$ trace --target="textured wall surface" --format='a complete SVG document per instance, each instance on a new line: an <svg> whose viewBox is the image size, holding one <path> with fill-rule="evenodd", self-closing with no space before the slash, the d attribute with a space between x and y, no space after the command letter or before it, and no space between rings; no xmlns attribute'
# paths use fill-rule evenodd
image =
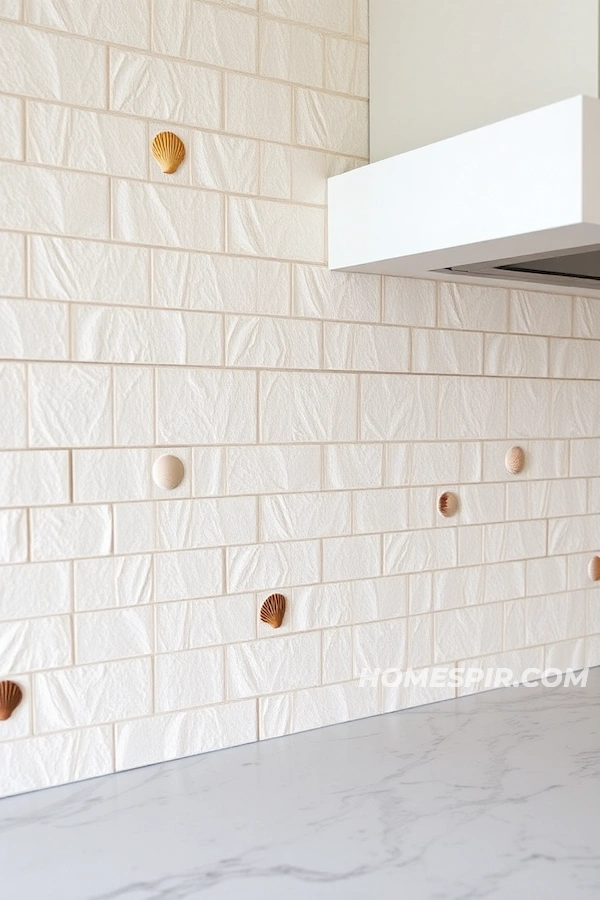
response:
<svg viewBox="0 0 600 900"><path fill-rule="evenodd" d="M357 687L361 668L482 660L511 666L600 662L600 594L590 588L585 567L600 538L600 300L332 273L325 268L325 177L363 163L367 155L367 0L153 0L0 0L0 394L0 677L14 676L25 688L25 703L0 729L0 793L17 792L426 702L448 693ZM183 137L189 154L176 175L164 177L149 154L149 142L164 127ZM186 462L186 478L172 495L153 487L150 467L166 446ZM260 604L273 589L285 590L289 614L277 634L257 621ZM504 453L515 440L528 450L528 469L515 480L503 470ZM436 514L436 497L445 488L460 494L461 513L447 522Z"/></svg>

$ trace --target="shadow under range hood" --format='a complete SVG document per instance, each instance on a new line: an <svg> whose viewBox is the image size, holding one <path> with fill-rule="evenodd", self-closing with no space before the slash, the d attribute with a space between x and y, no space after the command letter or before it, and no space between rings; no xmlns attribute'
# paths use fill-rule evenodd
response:
<svg viewBox="0 0 600 900"><path fill-rule="evenodd" d="M329 265L335 270L521 286L539 285L550 291L583 294L600 292L600 0L371 0L371 164L329 179Z"/></svg>

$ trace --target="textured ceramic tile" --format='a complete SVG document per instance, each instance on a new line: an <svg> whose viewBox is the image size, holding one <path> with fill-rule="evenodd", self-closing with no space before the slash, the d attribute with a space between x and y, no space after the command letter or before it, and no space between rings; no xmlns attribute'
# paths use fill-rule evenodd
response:
<svg viewBox="0 0 600 900"><path fill-rule="evenodd" d="M360 687L358 683L346 683L299 691L294 696L294 731L300 731L323 727L341 722L350 721L375 715L379 712L377 689L372 687Z"/></svg>
<svg viewBox="0 0 600 900"><path fill-rule="evenodd" d="M228 572L228 587L231 592L249 590L273 590L287 586L316 583L319 579L320 550L318 541L306 541L227 548Z"/></svg>
<svg viewBox="0 0 600 900"><path fill-rule="evenodd" d="M323 4L320 0L263 0L263 12L279 17L302 22L326 30L352 34L352 0L342 0L338 3Z"/></svg>
<svg viewBox="0 0 600 900"><path fill-rule="evenodd" d="M157 395L157 436L160 443L254 443L256 439L256 378L254 373L244 372L192 369L182 370L172 369L159 369L156 373Z"/></svg>
<svg viewBox="0 0 600 900"><path fill-rule="evenodd" d="M31 511L31 556L33 560L49 560L108 555L111 551L112 539L112 521L111 508L107 506L80 506L74 507L37 508Z"/></svg>
<svg viewBox="0 0 600 900"><path fill-rule="evenodd" d="M546 555L546 524L544 520L535 521L504 523L487 525L485 529L485 562L496 562L531 558Z"/></svg>
<svg viewBox="0 0 600 900"><path fill-rule="evenodd" d="M598 361L600 342L591 340L556 340L551 341L551 357L550 376L556 378L577 378L597 380L600 376L600 366Z"/></svg>
<svg viewBox="0 0 600 900"><path fill-rule="evenodd" d="M0 158L15 160L23 159L23 102L18 98L2 96L0 100L0 116L2 117L3 127L0 137Z"/></svg>
<svg viewBox="0 0 600 900"><path fill-rule="evenodd" d="M403 372L410 370L410 337L408 329L382 326L359 325L340 323L326 323L324 332L325 360L325 368L332 369L387 372Z"/></svg>
<svg viewBox="0 0 600 900"><path fill-rule="evenodd" d="M74 235L91 238L107 238L109 231L108 202L108 181L101 176L0 163L0 190L5 200L0 211L0 227L5 229L30 230L47 233Z"/></svg>
<svg viewBox="0 0 600 900"><path fill-rule="evenodd" d="M152 493L151 480L151 452L146 450L132 449L108 450L77 450L73 452L73 500L78 503L88 503L137 500L149 499Z"/></svg>
<svg viewBox="0 0 600 900"><path fill-rule="evenodd" d="M68 358L68 312L65 306L57 304L13 299L15 300L0 300L0 356L6 359L47 359L64 360Z"/></svg>
<svg viewBox="0 0 600 900"><path fill-rule="evenodd" d="M437 314L436 283L431 281L394 277L383 277L384 306L384 321L393 324L412 326L424 326L431 327L435 326Z"/></svg>
<svg viewBox="0 0 600 900"><path fill-rule="evenodd" d="M112 729L96 727L87 729L81 729L28 739L23 741L0 743L0 794L5 795L29 791L108 774L113 771Z"/></svg>
<svg viewBox="0 0 600 900"><path fill-rule="evenodd" d="M552 436L562 438L573 437L577 438L588 437L596 437L600 432L600 382L590 382L556 381L543 387L552 388Z"/></svg>
<svg viewBox="0 0 600 900"><path fill-rule="evenodd" d="M113 506L114 534L114 552L120 554L149 552L156 549L155 520L155 504L151 502L136 502L134 503L118 503Z"/></svg>
<svg viewBox="0 0 600 900"><path fill-rule="evenodd" d="M435 439L437 432L438 392L437 381L434 377L421 376L372 374L361 377L361 438L367 440L409 440Z"/></svg>
<svg viewBox="0 0 600 900"><path fill-rule="evenodd" d="M228 72L227 79L226 131L245 136L290 143L292 130L292 91L290 86Z"/></svg>
<svg viewBox="0 0 600 900"><path fill-rule="evenodd" d="M69 459L67 451L14 451L0 453L0 506L7 507L70 503L69 473Z"/></svg>
<svg viewBox="0 0 600 900"><path fill-rule="evenodd" d="M192 496L200 497L216 495L222 495L226 492L225 488L226 470L225 457L226 453L225 448L213 447L200 447L193 449L192 476ZM231 493L238 493L236 490Z"/></svg>
<svg viewBox="0 0 600 900"><path fill-rule="evenodd" d="M543 335L553 335L558 336L571 334L572 314L573 301L571 297L555 294L525 291L511 291L510 304L510 330L516 332L525 332Z"/></svg>
<svg viewBox="0 0 600 900"><path fill-rule="evenodd" d="M226 68L252 72L256 70L258 22L256 18L234 9L196 0L190 3L181 3L174 7L170 0L154 0L154 49L163 54L183 57Z"/></svg>
<svg viewBox="0 0 600 900"><path fill-rule="evenodd" d="M315 632L241 644L231 645L227 650L227 673L229 697L235 699L314 686L320 682L321 659L320 636Z"/></svg>
<svg viewBox="0 0 600 900"><path fill-rule="evenodd" d="M28 0L27 16L30 23L82 35L96 39L142 47L148 47L150 38L150 5L148 0L130 0L125 4L117 0L88 0L83 4L73 0Z"/></svg>
<svg viewBox="0 0 600 900"><path fill-rule="evenodd" d="M245 544L257 540L256 503L253 497L236 497L230 498L171 501L158 504L156 521L158 549L165 550L236 544Z"/></svg>
<svg viewBox="0 0 600 900"><path fill-rule="evenodd" d="M0 652L3 676L39 670L46 670L72 665L72 640L70 615L57 616L0 623Z"/></svg>
<svg viewBox="0 0 600 900"><path fill-rule="evenodd" d="M158 652L179 651L214 645L253 640L256 636L256 602L254 594L247 594L187 601L158 604L156 608L156 643Z"/></svg>
<svg viewBox="0 0 600 900"><path fill-rule="evenodd" d="M221 250L223 246L223 198L214 192L208 192L176 186L120 181L114 181L113 185L114 235L118 240L199 250Z"/></svg>
<svg viewBox="0 0 600 900"><path fill-rule="evenodd" d="M86 301L96 303L113 303L125 305L150 305L149 267L149 252L141 248L50 237L32 236L30 240L31 296L45 299Z"/></svg>
<svg viewBox="0 0 600 900"><path fill-rule="evenodd" d="M367 45L336 38L328 38L326 46L326 87L331 90L359 97L368 98L369 94L369 53Z"/></svg>
<svg viewBox="0 0 600 900"><path fill-rule="evenodd" d="M574 306L573 333L574 337L600 338L600 302L597 298L585 297L574 297Z"/></svg>
<svg viewBox="0 0 600 900"><path fill-rule="evenodd" d="M457 331L427 330L415 329L412 333L412 371L446 374L454 374L458 372L465 375L474 375L481 374L483 369L483 339L481 335Z"/></svg>
<svg viewBox="0 0 600 900"><path fill-rule="evenodd" d="M27 514L25 510L0 510L0 563L20 563L26 561L28 556L28 537Z"/></svg>
<svg viewBox="0 0 600 900"><path fill-rule="evenodd" d="M446 439L505 438L507 425L506 402L506 386L501 380L488 378L464 379L445 377L440 380L440 437Z"/></svg>
<svg viewBox="0 0 600 900"><path fill-rule="evenodd" d="M111 92L110 109L145 117L195 126L218 129L221 122L221 75L216 71L185 63L111 49L110 60Z"/></svg>
<svg viewBox="0 0 600 900"><path fill-rule="evenodd" d="M379 487L382 483L383 471L383 445L371 444L332 444L324 447L324 476L326 488L341 489Z"/></svg>
<svg viewBox="0 0 600 900"><path fill-rule="evenodd" d="M503 613L501 604L495 604L488 606L479 606L435 613L435 630L434 653L436 662L444 662L487 653L497 652L503 648Z"/></svg>
<svg viewBox="0 0 600 900"><path fill-rule="evenodd" d="M4 620L24 618L30 616L50 616L71 612L71 585L70 564L66 562L11 566L1 566L0 571L0 619Z"/></svg>
<svg viewBox="0 0 600 900"><path fill-rule="evenodd" d="M485 335L485 375L520 377L546 377L548 373L549 355L549 344L545 338L532 337L520 335Z"/></svg>
<svg viewBox="0 0 600 900"><path fill-rule="evenodd" d="M551 520L548 524L548 554L552 556L568 553L576 553L588 550L594 552L598 550L597 530L600 525L600 514L584 516L573 516Z"/></svg>
<svg viewBox="0 0 600 900"><path fill-rule="evenodd" d="M117 769L125 769L196 754L256 740L258 736L256 701L246 701L201 709L149 717L119 724L116 728L116 759Z"/></svg>
<svg viewBox="0 0 600 900"><path fill-rule="evenodd" d="M322 632L322 679L324 683L332 683L347 681L352 678L352 628L337 627L332 629L328 629Z"/></svg>
<svg viewBox="0 0 600 900"><path fill-rule="evenodd" d="M147 655L152 652L153 642L153 626L152 611L149 607L131 608L77 614L74 618L76 663L81 664L107 661Z"/></svg>
<svg viewBox="0 0 600 900"><path fill-rule="evenodd" d="M454 609L464 606L471 606L483 603L486 599L485 590L485 571L480 567L469 567L437 572L433 574L433 608L437 610Z"/></svg>
<svg viewBox="0 0 600 900"><path fill-rule="evenodd" d="M85 725L100 724L146 715L151 712L152 704L150 669L150 659L146 658L75 667L55 672L41 673L35 676L34 685L36 727L41 732Z"/></svg>
<svg viewBox="0 0 600 900"><path fill-rule="evenodd" d="M154 252L154 302L157 306L180 307L220 311L282 315L289 313L290 297L290 267L280 262L158 250Z"/></svg>
<svg viewBox="0 0 600 900"><path fill-rule="evenodd" d="M390 668L403 669L407 662L407 619L396 619L387 621L358 625L353 628L354 648L354 675L359 678L364 668L373 671L378 668L384 670Z"/></svg>
<svg viewBox="0 0 600 900"><path fill-rule="evenodd" d="M155 558L154 566L155 576L155 597L158 602L170 600L186 600L221 594L223 586L222 551L217 549L202 549L158 554Z"/></svg>
<svg viewBox="0 0 600 900"><path fill-rule="evenodd" d="M0 290L3 296L23 296L25 292L25 239L21 234L0 233Z"/></svg>
<svg viewBox="0 0 600 900"><path fill-rule="evenodd" d="M153 371L149 368L119 366L113 370L113 388L115 443L119 445L129 445L152 444L154 440L154 386Z"/></svg>
<svg viewBox="0 0 600 900"><path fill-rule="evenodd" d="M309 86L324 87L324 37L315 30L265 18L261 22L260 73L265 76ZM343 74L336 70L338 77Z"/></svg>
<svg viewBox="0 0 600 900"><path fill-rule="evenodd" d="M148 604L152 601L152 559L150 555L138 556L111 557L99 559L76 560L74 564L74 577L75 607L77 611L95 610L113 607L124 607Z"/></svg>
<svg viewBox="0 0 600 900"><path fill-rule="evenodd" d="M262 372L261 376L259 420L262 440L266 442L315 441L350 441L356 439L356 407L357 381L354 376L339 374L313 374L299 373L295 374Z"/></svg>
<svg viewBox="0 0 600 900"><path fill-rule="evenodd" d="M263 740L290 734L293 729L292 720L293 694L279 694L259 698L259 738Z"/></svg>
<svg viewBox="0 0 600 900"><path fill-rule="evenodd" d="M259 161L259 142L229 136L195 131L191 150L192 160L192 182L200 187L224 191L254 194L258 193Z"/></svg>
<svg viewBox="0 0 600 900"><path fill-rule="evenodd" d="M321 343L321 328L318 323L266 317L228 317L226 324L226 357L228 365L245 367L315 369L320 368Z"/></svg>
<svg viewBox="0 0 600 900"><path fill-rule="evenodd" d="M297 89L295 105L295 125L297 142L301 145L330 150L335 152L364 158L368 157L368 103L362 100L349 98L303 89Z"/></svg>
<svg viewBox="0 0 600 900"><path fill-rule="evenodd" d="M261 501L261 536L264 541L288 540L327 537L351 533L351 498L349 493L332 492L327 493L293 494L264 497Z"/></svg>
<svg viewBox="0 0 600 900"><path fill-rule="evenodd" d="M30 367L29 387L30 405L30 433L32 446L64 446L109 445L112 439L111 392L111 370L105 367L64 364L56 365L48 364L35 364Z"/></svg>
<svg viewBox="0 0 600 900"><path fill-rule="evenodd" d="M86 106L106 107L106 50L99 44L50 33L6 22L0 22L0 39L3 49L0 65L0 78L4 92Z"/></svg>
<svg viewBox="0 0 600 900"><path fill-rule="evenodd" d="M560 594L548 597L535 597L528 600L527 605L527 641L530 645L548 643L581 636L585 633L585 621L586 611L584 594L575 592L570 594Z"/></svg>
<svg viewBox="0 0 600 900"><path fill-rule="evenodd" d="M323 205L327 204L327 178L352 170L360 164L358 160L339 154L314 150L307 148L295 147L290 150L292 189L292 198L296 201ZM371 276L377 281L378 276Z"/></svg>
<svg viewBox="0 0 600 900"><path fill-rule="evenodd" d="M204 649L195 649L182 652L157 655L155 661L155 678L156 712L166 712L200 706L204 706L222 701L225 697L224 664L224 652L222 647Z"/></svg>
<svg viewBox="0 0 600 900"><path fill-rule="evenodd" d="M0 0L0 15L4 18L17 20L21 18L21 0Z"/></svg>
<svg viewBox="0 0 600 900"><path fill-rule="evenodd" d="M437 529L388 535L384 537L384 570L386 574L410 572L416 572L424 570L448 568L457 564L457 536L455 528L441 529Z"/></svg>
<svg viewBox="0 0 600 900"><path fill-rule="evenodd" d="M227 477L229 493L238 494L297 492L304 490L319 490L321 486L321 455L319 446L298 444L286 446L261 446L231 447L228 452Z"/></svg>
<svg viewBox="0 0 600 900"><path fill-rule="evenodd" d="M526 564L527 574L527 595L541 595L565 591L567 587L567 557L550 557L541 559L528 560Z"/></svg>
<svg viewBox="0 0 600 900"><path fill-rule="evenodd" d="M28 107L28 159L39 164L137 178L145 178L147 169L147 138L145 122L119 116L114 116L49 104L30 103Z"/></svg>
<svg viewBox="0 0 600 900"><path fill-rule="evenodd" d="M260 194L265 197L271 197L286 200L292 198L306 202L325 203L321 196L325 191L324 176L320 178L321 195L315 201L311 195L307 198L301 194L293 197L293 151L291 147L275 143L261 142L260 147L260 162L259 166Z"/></svg>
<svg viewBox="0 0 600 900"><path fill-rule="evenodd" d="M409 510L409 492L405 489L392 489L366 490L354 492L354 533L370 533L394 531L398 531L408 527Z"/></svg>
<svg viewBox="0 0 600 900"><path fill-rule="evenodd" d="M381 575L381 537L377 534L360 536L335 538L328 539L323 542L323 581L338 581L365 578Z"/></svg>
<svg viewBox="0 0 600 900"><path fill-rule="evenodd" d="M458 328L480 331L506 331L508 322L508 291L500 288L452 283L442 283L440 287L439 310L439 319L438 323L441 327Z"/></svg>
<svg viewBox="0 0 600 900"><path fill-rule="evenodd" d="M321 263L325 262L325 219L323 210L313 207L288 204L265 200L256 200L238 197L230 197L228 203L228 248L234 253L300 261Z"/></svg>
<svg viewBox="0 0 600 900"><path fill-rule="evenodd" d="M296 266L294 270L294 309L297 316L321 318L353 320L365 322L379 322L381 313L381 279L377 276L364 275L359 279L344 273L332 272L325 268L306 266Z"/></svg>

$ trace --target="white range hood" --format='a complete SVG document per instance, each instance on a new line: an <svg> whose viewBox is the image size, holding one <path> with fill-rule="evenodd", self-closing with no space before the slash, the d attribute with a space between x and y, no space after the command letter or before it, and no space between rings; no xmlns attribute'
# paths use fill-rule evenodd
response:
<svg viewBox="0 0 600 900"><path fill-rule="evenodd" d="M544 285L544 290L585 294L600 290L600 0L441 0L371 0L371 154L377 161L329 180L329 260L331 269L448 280ZM506 84L508 69L521 86L518 92ZM490 29L504 10L499 37ZM594 96L561 97L577 88ZM381 160L393 146L405 151ZM436 60L434 76L425 45ZM517 115L502 117L511 106ZM518 23L519 42L512 38ZM475 53L480 67L473 72ZM407 67L413 75L406 85ZM571 27L565 34L565 15ZM440 70L450 73L439 81Z"/></svg>

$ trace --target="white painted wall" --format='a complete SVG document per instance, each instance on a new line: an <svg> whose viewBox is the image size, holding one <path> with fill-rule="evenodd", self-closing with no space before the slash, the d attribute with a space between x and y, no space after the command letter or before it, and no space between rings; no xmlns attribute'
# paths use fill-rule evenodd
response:
<svg viewBox="0 0 600 900"><path fill-rule="evenodd" d="M371 161L376 161L580 94L598 97L600 88L600 0L418 0L371 0Z"/></svg>
<svg viewBox="0 0 600 900"><path fill-rule="evenodd" d="M600 662L600 595L586 579L587 560L598 548L600 517L600 305L594 300L328 272L324 245L326 176L365 162L367 155L367 5L360 0L241 0L237 3L159 0L141 0L27 0L27 22L19 1L0 0L0 157L0 410L0 677L14 677L25 688L25 703L0 729L0 790L4 795L438 699L440 694L359 689L356 678L364 666L423 666L476 658L508 665ZM186 140L188 159L174 177L163 176L147 153L151 137L166 126ZM151 462L167 448L185 460L187 477L172 497L150 484ZM257 608L273 588L287 594L290 612L278 635L258 622ZM515 481L503 470L504 453L515 441L528 449L528 469ZM456 489L462 504L458 518L442 522L434 510L441 490Z"/></svg>

